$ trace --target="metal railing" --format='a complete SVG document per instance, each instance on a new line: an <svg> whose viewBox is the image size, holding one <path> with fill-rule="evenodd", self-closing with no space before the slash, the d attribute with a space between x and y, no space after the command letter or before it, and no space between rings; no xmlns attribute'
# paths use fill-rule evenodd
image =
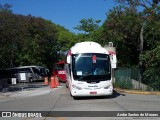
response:
<svg viewBox="0 0 160 120"><path fill-rule="evenodd" d="M151 82L150 80L145 80L143 79L143 75L141 75L140 70L138 67L136 68L120 68L115 71L115 84L114 82L115 87L118 87L124 89L132 89L136 90L151 91L160 91L160 80L158 81L156 80Z"/></svg>

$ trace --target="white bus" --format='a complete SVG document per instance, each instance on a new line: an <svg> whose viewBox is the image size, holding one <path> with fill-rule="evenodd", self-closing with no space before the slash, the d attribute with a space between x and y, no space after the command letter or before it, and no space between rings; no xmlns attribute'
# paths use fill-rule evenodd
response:
<svg viewBox="0 0 160 120"><path fill-rule="evenodd" d="M48 71L49 73L48 69L44 68L46 67L38 66L23 66L19 67L16 67L7 69L8 71L8 72L10 79L15 78L16 78L16 81L19 82L23 82L21 81L19 74L20 76L20 73L25 73L26 79L27 80L23 81L24 82L31 82L40 80L44 80L45 79L43 78L48 76Z"/></svg>
<svg viewBox="0 0 160 120"><path fill-rule="evenodd" d="M112 79L111 74L111 64L109 54L109 52L99 44L95 42L82 42L74 45L69 51L66 58L66 62L67 64L65 66L66 73L66 77L67 81L66 84L70 91L71 96L75 97L86 96L101 96L112 95L113 91Z"/></svg>

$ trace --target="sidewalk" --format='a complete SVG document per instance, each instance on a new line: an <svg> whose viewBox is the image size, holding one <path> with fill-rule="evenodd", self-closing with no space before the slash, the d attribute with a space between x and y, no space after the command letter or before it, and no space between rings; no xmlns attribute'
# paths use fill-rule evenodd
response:
<svg viewBox="0 0 160 120"><path fill-rule="evenodd" d="M40 85L42 86L30 87L23 87L25 88L21 87L14 87L10 90L6 92L0 92L0 99L2 98L6 99L4 98L13 98L26 97L35 96L49 93L54 90L52 89L51 89L49 85L42 85L44 86Z"/></svg>
<svg viewBox="0 0 160 120"><path fill-rule="evenodd" d="M149 91L135 90L130 90L117 88L114 88L115 91L124 93L135 94L149 95L160 95L160 91Z"/></svg>
<svg viewBox="0 0 160 120"><path fill-rule="evenodd" d="M47 86L43 88L29 89L25 90L25 89L20 91L12 92L1 93L0 95L6 96L9 97L26 97L39 95L43 94L50 93L50 89L49 86Z"/></svg>

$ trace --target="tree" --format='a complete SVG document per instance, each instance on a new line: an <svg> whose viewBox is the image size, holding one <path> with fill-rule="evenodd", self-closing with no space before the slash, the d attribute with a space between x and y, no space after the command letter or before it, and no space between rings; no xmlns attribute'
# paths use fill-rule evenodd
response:
<svg viewBox="0 0 160 120"><path fill-rule="evenodd" d="M103 41L104 43L107 37L109 40L113 40L115 44L116 43L117 47L118 57L120 60L121 64L126 64L128 60L125 62L121 62L123 61L123 56L119 55L119 51L121 54L125 54L122 50L125 50L132 55L134 55L133 60L138 62L135 63L140 63L142 64L139 64L142 69L143 73L143 77L142 82L146 84L148 84L149 89L154 90L160 90L160 78L159 71L160 71L158 66L160 65L159 59L160 57L159 52L160 54L160 20L159 22L160 16L160 1L158 0L114 0L122 5L117 8L115 8L108 14L108 18L106 21L104 25L104 30L102 35L103 39L102 43ZM130 28L129 25L125 19L130 17L132 19L127 19L134 25ZM134 54L134 52L137 45L138 54ZM124 17L124 13L126 13L126 10L131 12L128 12L132 14L125 14L125 16ZM137 11L139 7L144 8L140 11ZM127 45L131 43L131 46ZM131 65L136 65L134 62L134 64ZM129 38L130 36L130 39L126 39ZM132 32L129 31L132 30ZM126 27L123 26L125 25ZM134 43L131 42L136 42Z"/></svg>
<svg viewBox="0 0 160 120"><path fill-rule="evenodd" d="M160 0L114 0L117 2L125 6L126 7L131 8L129 9L135 13L136 13L136 12L141 15L139 16L142 21L141 25L140 38L140 46L139 44L140 53L142 53L144 44L148 44L147 42L149 41L144 41L145 38L144 37L143 32L145 35L145 31L148 25L148 23L154 23L157 18L155 17L158 15L156 15L160 9L159 4ZM140 7L143 8L142 11L138 11L138 13L137 11ZM147 32L149 32L148 30Z"/></svg>
<svg viewBox="0 0 160 120"><path fill-rule="evenodd" d="M111 41L116 45L117 49L117 53L119 60L119 65L124 66L137 66L139 63L139 58L140 54L144 51L148 49L152 46L153 47L151 48L156 47L152 44L157 42L159 34L158 32L159 30L158 25L159 27L158 19L160 18L158 17L159 11L159 0L154 0L150 1L146 0L114 0L119 3L120 3L120 5L116 7L115 7L107 14L107 18L103 25L103 29L101 35L101 39L99 42L104 45ZM139 12L139 7L144 8L140 11ZM154 30L154 34L152 30L152 28ZM151 39L152 36L152 41Z"/></svg>
<svg viewBox="0 0 160 120"><path fill-rule="evenodd" d="M85 33L89 33L98 29L99 27L98 23L102 22L100 21L102 20L94 20L91 18L87 18L89 19L84 19L80 20L80 25L78 25L75 27L74 28L80 31L84 31Z"/></svg>
<svg viewBox="0 0 160 120"><path fill-rule="evenodd" d="M13 13L2 11L0 13L0 41L1 45L0 49L1 55L1 59L0 57L2 64L1 63L2 67L2 68L7 66L8 67L13 67L15 63L15 59L17 54L17 52L19 48L20 42L19 42L21 37L19 37L23 34L19 34L19 30L17 28L19 27L19 23L17 23L17 19L16 17L11 14ZM21 29L20 27L19 29Z"/></svg>
<svg viewBox="0 0 160 120"><path fill-rule="evenodd" d="M124 66L131 66L136 65L138 64L139 52L140 34L142 20L140 18L140 14L136 13L138 12L133 11L129 8L123 6L120 6L116 7L107 14L107 19L104 23L103 25L103 29L101 35L101 40L98 41L103 45L108 44L110 41L114 43L117 48L117 55L119 59L119 65Z"/></svg>
<svg viewBox="0 0 160 120"><path fill-rule="evenodd" d="M11 7L12 9L12 5L8 4L1 5L0 3L0 12L3 12L1 11L6 12L10 12L11 13L12 12Z"/></svg>
<svg viewBox="0 0 160 120"><path fill-rule="evenodd" d="M143 74L143 78L142 82L148 85L148 90L160 90L160 75L159 73L160 69L159 65L160 67L160 43L158 43L157 47L151 50L147 51L145 51L142 55L141 53L140 60L143 61L143 67L144 71Z"/></svg>
<svg viewBox="0 0 160 120"><path fill-rule="evenodd" d="M71 33L67 30L64 28L42 18L39 18L29 15L30 16L16 15L9 12L0 11L0 54L0 64L1 68L5 68L12 67L28 65L40 65L45 66L49 68L52 68L53 64L62 58L60 53L65 51L66 50L75 42L76 42L75 37L75 35Z"/></svg>

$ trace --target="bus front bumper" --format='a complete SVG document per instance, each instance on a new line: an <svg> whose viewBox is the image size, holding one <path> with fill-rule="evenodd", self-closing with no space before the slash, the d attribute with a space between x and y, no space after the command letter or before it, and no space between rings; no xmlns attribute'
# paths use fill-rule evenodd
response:
<svg viewBox="0 0 160 120"><path fill-rule="evenodd" d="M83 96L81 97L86 96L103 96L112 95L113 93L113 88L110 88L106 89L102 88L100 89L91 89L93 90L83 89L79 90L75 89L71 90L71 95L74 97L80 97Z"/></svg>

